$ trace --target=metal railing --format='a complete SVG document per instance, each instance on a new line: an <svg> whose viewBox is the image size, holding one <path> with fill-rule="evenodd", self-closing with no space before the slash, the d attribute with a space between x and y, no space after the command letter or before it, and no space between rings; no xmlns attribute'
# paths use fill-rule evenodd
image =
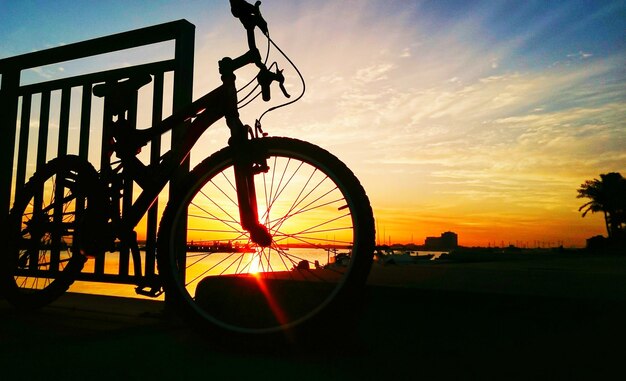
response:
<svg viewBox="0 0 626 381"><path fill-rule="evenodd" d="M195 26L184 19L176 21L21 55L0 60L0 127L4 135L0 141L0 202L3 218L7 215L15 192L19 192L30 175L48 161L50 157L66 155L70 144L80 157L87 159L97 157L101 163L91 163L97 168L101 168L104 160L109 160L105 152L92 152L105 146L103 142L94 142L92 137L106 136L102 131L105 121L113 117L102 110L102 123L93 120L95 104L92 89L95 84L105 82L115 82L134 75L147 73L153 75L151 123L155 124L163 119L164 79L166 74L173 73L171 96L173 112L189 104L192 100L194 45ZM174 58L170 59L25 85L20 84L22 72L26 70L164 42L174 40ZM129 274L130 257L127 249L119 252L119 268L117 274L105 274L105 257L96 259L93 271L83 271L82 280L122 283L136 283L138 274ZM158 216L158 201L147 213L145 253L143 276L150 277L155 274L155 257ZM161 136L150 143L150 162L158 161L161 149ZM136 125L137 115L137 99L129 108L128 119ZM50 113L58 114L58 128L51 128ZM125 195L124 203L132 202L132 191ZM170 137L173 150L178 139L175 135ZM77 99L72 99L80 92L80 108ZM75 119L69 116L78 112L79 116ZM38 120L30 120L38 113ZM75 129L79 133L71 134Z"/></svg>

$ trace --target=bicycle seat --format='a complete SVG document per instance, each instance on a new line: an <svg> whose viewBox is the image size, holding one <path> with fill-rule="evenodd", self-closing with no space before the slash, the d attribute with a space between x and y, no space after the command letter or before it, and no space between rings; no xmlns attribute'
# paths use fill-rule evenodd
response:
<svg viewBox="0 0 626 381"><path fill-rule="evenodd" d="M93 94L98 97L107 97L112 95L120 99L125 99L134 94L134 92L150 82L151 82L152 78L148 73L131 77L124 81L111 83L105 83L99 84L93 87Z"/></svg>

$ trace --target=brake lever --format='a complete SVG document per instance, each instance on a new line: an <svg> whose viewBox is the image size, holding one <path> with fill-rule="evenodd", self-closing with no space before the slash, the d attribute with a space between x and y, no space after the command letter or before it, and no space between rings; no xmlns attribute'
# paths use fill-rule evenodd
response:
<svg viewBox="0 0 626 381"><path fill-rule="evenodd" d="M277 68L275 73L267 69L261 69L258 75L257 80L261 87L262 95L263 100L267 102L271 99L271 93L270 86L273 81L277 81L281 90L283 94L286 98L290 98L290 94L285 90L284 83L285 79L282 73L284 71Z"/></svg>
<svg viewBox="0 0 626 381"><path fill-rule="evenodd" d="M276 81L279 82L279 87L286 98L290 98L290 94L287 91L284 86L284 83L285 79L282 73L283 73L283 70L278 70L278 67L276 73Z"/></svg>

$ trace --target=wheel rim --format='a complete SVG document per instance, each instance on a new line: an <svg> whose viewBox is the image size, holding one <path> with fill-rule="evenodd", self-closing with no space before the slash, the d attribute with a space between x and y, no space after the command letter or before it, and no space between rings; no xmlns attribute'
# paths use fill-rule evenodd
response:
<svg viewBox="0 0 626 381"><path fill-rule="evenodd" d="M185 258L178 265L177 283L188 303L201 317L229 330L244 332L273 332L294 326L310 318L322 309L339 293L350 274L359 248L354 246L358 229L353 212L358 201L346 198L348 185L342 183L341 176L333 175L322 162L308 155L295 154L287 150L271 149L269 161L270 171L256 176L255 181L260 221L273 235L273 243L267 248L258 247L250 240L247 232L240 230L233 171L230 160L225 160L198 182L204 184L200 190L190 189L183 204L188 206L187 219L181 208L176 216L173 231L186 225Z"/></svg>

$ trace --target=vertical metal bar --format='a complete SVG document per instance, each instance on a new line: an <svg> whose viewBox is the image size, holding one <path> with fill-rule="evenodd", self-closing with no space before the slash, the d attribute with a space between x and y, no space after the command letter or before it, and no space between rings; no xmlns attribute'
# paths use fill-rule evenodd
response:
<svg viewBox="0 0 626 381"><path fill-rule="evenodd" d="M110 100L105 99L103 112L102 131L101 151L100 156L100 168L103 173L108 172L110 165L110 153L108 152L109 144L111 137L110 125L113 121L113 117L110 104L109 105Z"/></svg>
<svg viewBox="0 0 626 381"><path fill-rule="evenodd" d="M192 24L184 24L178 32L175 44L175 64L173 94L173 113L192 102L193 90L193 71L194 49L194 34L195 26ZM177 150L182 149L183 143L183 139L185 131L179 128L175 128L172 132L172 149ZM189 158L186 162L180 169L179 175L183 174L189 170Z"/></svg>
<svg viewBox="0 0 626 381"><path fill-rule="evenodd" d="M37 146L36 171L42 168L46 162L47 156L47 150L49 126L50 98L51 94L50 89L46 91L42 92L41 99L40 111L39 128ZM42 189L35 196L35 209L41 208L43 203L47 201L42 198L46 193L46 189ZM40 260L36 257L36 253L31 254L30 263L32 266ZM59 250L52 250L51 257L59 257ZM52 237L53 243L58 243L58 234L53 236ZM53 208L53 214L58 216L57 208ZM50 197L56 197L56 194L55 194ZM53 259L49 260L52 264Z"/></svg>
<svg viewBox="0 0 626 381"><path fill-rule="evenodd" d="M43 199L45 191L45 185L37 188L33 196L33 209L32 216L41 216L41 212L43 208ZM39 246L36 250L30 250L28 262L31 269L38 269L39 255Z"/></svg>
<svg viewBox="0 0 626 381"><path fill-rule="evenodd" d="M62 89L61 96L58 143L57 148L57 157L65 156L67 153L69 134L70 100L71 100L71 88L67 87ZM54 221L57 226L55 233L58 237L53 237L59 245L54 245L55 248L61 245L64 227L63 226L65 213L63 201L65 191L64 187L65 181L65 174L57 174L57 181L54 212L55 214ZM56 249L52 251L50 267L52 271L61 270L60 266L60 250ZM74 215L74 224L78 216Z"/></svg>
<svg viewBox="0 0 626 381"><path fill-rule="evenodd" d="M80 118L79 143L79 157L85 160L88 160L88 153L90 132L91 112L91 102L92 98L91 94L92 84L84 84L82 88L81 113ZM78 197L76 200L76 215L75 220L80 221L81 220L85 209L85 205L84 198Z"/></svg>
<svg viewBox="0 0 626 381"><path fill-rule="evenodd" d="M148 211L147 216L146 239L146 247L144 269L144 274L149 278L155 274L157 226L158 218L158 198ZM162 72L155 74L154 80L152 120L151 122L154 126L162 120L163 99L164 73ZM155 136L151 142L150 161L150 165L159 164L161 147L161 136Z"/></svg>
<svg viewBox="0 0 626 381"><path fill-rule="evenodd" d="M61 156L65 156L67 153L69 134L70 103L71 95L71 88L67 87L62 89L60 110L59 131L58 144L57 157Z"/></svg>
<svg viewBox="0 0 626 381"><path fill-rule="evenodd" d="M82 158L87 159L88 155L90 131L91 113L92 93L91 95L92 88L92 84L84 84L82 88L81 117L80 121L79 144L79 156Z"/></svg>
<svg viewBox="0 0 626 381"><path fill-rule="evenodd" d="M49 90L42 92L40 113L39 130L38 140L37 147L36 170L38 170L46 163L49 122L50 102L50 98L51 94Z"/></svg>
<svg viewBox="0 0 626 381"><path fill-rule="evenodd" d="M132 210L133 196L133 181L132 172L130 173L124 173L124 177L122 207L122 213L123 215ZM137 114L138 93L135 91L132 97L129 101L127 115L128 128L132 130L136 130ZM120 248L119 259L119 275L126 276L129 274L129 262L130 258L128 245L124 245ZM118 118L122 119L124 115L119 115Z"/></svg>
<svg viewBox="0 0 626 381"><path fill-rule="evenodd" d="M194 45L194 36L195 26L192 24L184 24L178 32L175 45L175 58L176 62L174 76L173 99L173 111L175 112L192 101L193 69ZM173 176L170 182L169 199L176 197L175 191L185 175L189 172L190 160L188 156ZM184 149L184 131L179 128L174 128L172 132L172 149L175 154ZM184 254L184 248L186 244L186 224L180 226L178 231L174 232L175 236L176 244L180 252ZM181 276L184 276L185 260L184 256L178 258Z"/></svg>
<svg viewBox="0 0 626 381"><path fill-rule="evenodd" d="M56 183L54 188L52 189L54 202L52 212L53 214L53 218L51 222L53 226L51 233L50 231L52 242L49 262L50 271L53 273L61 270L60 265L60 252L62 248L61 246L62 242L64 217L64 207L63 202L65 191L64 184L65 186L65 173L56 173Z"/></svg>
<svg viewBox="0 0 626 381"><path fill-rule="evenodd" d="M5 130L5 134L0 141L0 204L2 216L0 219L4 220L10 206L13 166L16 132L16 126L18 106L18 98L17 91L19 87L20 76L20 72L19 68L10 68L2 72L2 80L0 84L0 124Z"/></svg>
<svg viewBox="0 0 626 381"><path fill-rule="evenodd" d="M108 150L111 137L110 125L113 121L113 117L109 100L105 99L104 104L102 128L101 155L100 153L100 165L101 175L106 177L111 175L110 163L110 159ZM105 264L105 255L95 257L94 272L96 276L104 274ZM110 212L115 213L115 210Z"/></svg>
<svg viewBox="0 0 626 381"><path fill-rule="evenodd" d="M20 131L18 147L18 155L15 188L15 195L22 188L26 180L26 171L28 152L28 143L30 128L30 122L32 98L32 94L25 94L22 98L21 114Z"/></svg>
<svg viewBox="0 0 626 381"><path fill-rule="evenodd" d="M36 171L41 169L45 164L47 160L47 155L49 128L50 104L51 94L50 90L42 91L41 100L38 139L37 146ZM53 216L53 222L55 226L52 233L52 247L50 255L50 270L54 271L58 270L59 258L60 254L59 247L60 237L58 233L58 225L61 218L60 214L61 212L57 204L62 197L62 184L57 183L58 187L51 190L51 195L54 206L52 210ZM31 257L31 265L38 262L32 257ZM46 194L46 189L42 189L42 196ZM42 203L47 201L42 198Z"/></svg>

